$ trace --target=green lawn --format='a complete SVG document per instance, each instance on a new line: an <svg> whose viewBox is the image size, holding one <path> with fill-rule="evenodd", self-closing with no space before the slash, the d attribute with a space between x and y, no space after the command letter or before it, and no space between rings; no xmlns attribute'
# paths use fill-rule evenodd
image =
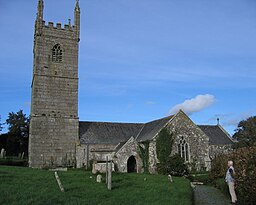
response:
<svg viewBox="0 0 256 205"><path fill-rule="evenodd" d="M113 190L108 192L105 183L96 183L96 176L81 169L68 170L67 172L59 172L59 176L65 189L64 193L60 192L60 191L54 176L54 172L43 170L39 170L21 167L14 167L0 166L0 204L14 205L15 204L23 205L36 204L47 205L60 204L107 205L131 205L150 204L154 205L159 204L163 205L167 204L180 205L192 205L192 191L189 185L189 181L183 178L175 177L173 184L168 181L166 176L160 175L136 174L113 174Z"/></svg>

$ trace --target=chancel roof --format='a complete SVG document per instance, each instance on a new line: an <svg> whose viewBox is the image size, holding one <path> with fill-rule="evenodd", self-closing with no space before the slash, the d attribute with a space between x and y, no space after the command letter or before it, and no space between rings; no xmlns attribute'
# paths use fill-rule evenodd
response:
<svg viewBox="0 0 256 205"><path fill-rule="evenodd" d="M214 126L208 125L198 125L198 126L209 138L209 144L212 145L223 145L232 144L233 142L227 133L218 125Z"/></svg>

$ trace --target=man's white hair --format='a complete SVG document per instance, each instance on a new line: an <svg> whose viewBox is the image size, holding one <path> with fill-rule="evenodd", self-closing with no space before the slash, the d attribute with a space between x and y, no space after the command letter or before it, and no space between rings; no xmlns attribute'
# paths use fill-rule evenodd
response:
<svg viewBox="0 0 256 205"><path fill-rule="evenodd" d="M232 166L233 166L233 161L228 161L228 164Z"/></svg>

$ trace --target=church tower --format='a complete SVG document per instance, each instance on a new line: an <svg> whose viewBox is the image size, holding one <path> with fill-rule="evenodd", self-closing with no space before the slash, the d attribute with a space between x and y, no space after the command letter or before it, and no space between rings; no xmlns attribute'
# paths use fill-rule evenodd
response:
<svg viewBox="0 0 256 205"><path fill-rule="evenodd" d="M63 28L59 22L54 25L51 21L46 25L43 19L44 1L40 0L38 2L37 15L35 23L34 44L33 55L34 53L33 66L32 93L31 104L29 147L29 166L38 168L60 166L74 166L76 162L76 146L79 140L78 133L78 55L80 32L80 10L78 0L76 2L74 13L74 26L70 21Z"/></svg>

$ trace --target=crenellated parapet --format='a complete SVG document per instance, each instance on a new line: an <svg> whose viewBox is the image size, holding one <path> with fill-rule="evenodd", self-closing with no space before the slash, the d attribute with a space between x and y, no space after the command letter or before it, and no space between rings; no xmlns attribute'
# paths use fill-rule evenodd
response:
<svg viewBox="0 0 256 205"><path fill-rule="evenodd" d="M44 31L49 31L54 30L64 31L73 32L72 37L73 38L77 40L79 43L80 37L80 9L78 0L76 2L75 8L74 11L74 24L72 25L69 18L69 23L62 26L62 24L58 22L54 24L53 22L48 22L46 25L46 23L43 19L44 2L43 0L39 0L38 3L37 11L37 15L35 25L35 37L37 36L48 35L48 33L44 33ZM66 36L69 33L65 33Z"/></svg>
<svg viewBox="0 0 256 205"><path fill-rule="evenodd" d="M43 27L49 29L57 29L64 30L73 31L74 33L75 29L74 30L75 26L70 24L64 24L64 26L60 23L59 22L54 25L54 22L48 22L47 25L45 21L43 21L42 24Z"/></svg>

